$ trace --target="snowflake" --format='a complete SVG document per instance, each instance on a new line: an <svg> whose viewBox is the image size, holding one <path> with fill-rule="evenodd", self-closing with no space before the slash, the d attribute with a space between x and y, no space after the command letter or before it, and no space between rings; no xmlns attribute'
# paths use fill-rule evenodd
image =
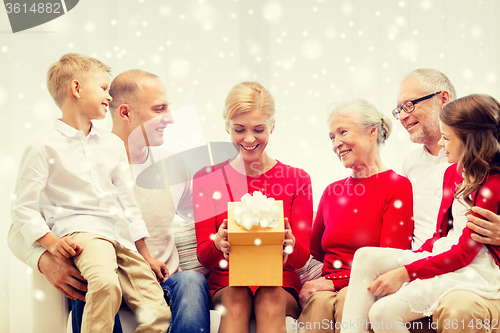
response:
<svg viewBox="0 0 500 333"><path fill-rule="evenodd" d="M283 10L281 5L277 3L273 2L269 2L264 6L263 11L263 15L266 20L270 22L276 22L280 20L283 14Z"/></svg>
<svg viewBox="0 0 500 333"><path fill-rule="evenodd" d="M228 266L228 261L226 259L222 259L219 263L219 266L224 269L225 268L229 267Z"/></svg>
<svg viewBox="0 0 500 333"><path fill-rule="evenodd" d="M302 51L303 54L307 59L314 60L318 58L322 55L322 46L318 41L314 40L309 40L303 44Z"/></svg>

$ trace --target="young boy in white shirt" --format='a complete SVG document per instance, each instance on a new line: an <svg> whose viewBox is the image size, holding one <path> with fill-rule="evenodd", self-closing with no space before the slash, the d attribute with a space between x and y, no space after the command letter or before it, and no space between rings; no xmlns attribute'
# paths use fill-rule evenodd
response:
<svg viewBox="0 0 500 333"><path fill-rule="evenodd" d="M62 112L62 118L55 121L54 128L43 134L27 147L21 163L12 205L13 223L18 224L29 247L36 242L61 259L73 258L74 263L88 282L88 289L82 327L82 332L112 332L115 316L119 309L123 297L130 309L139 316L139 325L135 332L167 332L170 320L170 310L164 299L160 284L166 280L166 267L164 263L151 257L144 240L149 235L132 192L133 182L123 142L116 135L94 128L91 119L104 119L109 104L110 68L97 59L77 54L66 54L48 70L47 86L52 97ZM40 207L43 211L44 217L39 212Z"/></svg>

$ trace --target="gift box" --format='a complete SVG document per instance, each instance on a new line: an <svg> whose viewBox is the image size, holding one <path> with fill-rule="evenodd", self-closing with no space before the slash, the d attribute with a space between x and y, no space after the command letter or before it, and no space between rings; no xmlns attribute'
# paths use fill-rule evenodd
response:
<svg viewBox="0 0 500 333"><path fill-rule="evenodd" d="M283 201L273 201L275 206L279 209L278 218L279 221L274 220L273 227L265 227L261 225L253 225L249 230L235 221L235 207L237 212L243 206L242 202L228 202L228 240L231 246L231 251L229 257L229 286L282 286L283 274L283 257L282 253L283 249L284 232Z"/></svg>

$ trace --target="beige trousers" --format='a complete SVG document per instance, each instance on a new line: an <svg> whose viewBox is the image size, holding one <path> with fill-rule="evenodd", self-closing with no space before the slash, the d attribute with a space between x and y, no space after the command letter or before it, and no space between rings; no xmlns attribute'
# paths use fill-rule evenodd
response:
<svg viewBox="0 0 500 333"><path fill-rule="evenodd" d="M347 286L338 292L326 291L321 291L313 293L307 300L300 316L297 321L298 333L329 333L333 332L338 333L340 332L340 326L342 322L342 315L345 297L347 290Z"/></svg>
<svg viewBox="0 0 500 333"><path fill-rule="evenodd" d="M114 318L120 307L122 296L129 307L138 317L140 323L135 332L162 333L166 332L170 324L171 312L163 297L163 291L149 265L139 253L128 249L116 242L91 233L74 233L69 236L84 249L81 254L73 258L75 264L88 283L88 289L82 322L82 333L109 333L113 332Z"/></svg>
<svg viewBox="0 0 500 333"><path fill-rule="evenodd" d="M490 300L477 295L472 292L459 290L451 292L443 298L432 317L433 322L425 321L422 329L413 329L412 332L417 333L426 333L430 332L447 333L490 333L500 332L500 300Z"/></svg>

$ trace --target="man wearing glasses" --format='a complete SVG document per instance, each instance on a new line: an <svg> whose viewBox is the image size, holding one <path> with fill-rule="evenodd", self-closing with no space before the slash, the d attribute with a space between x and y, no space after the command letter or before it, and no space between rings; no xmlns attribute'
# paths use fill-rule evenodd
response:
<svg viewBox="0 0 500 333"><path fill-rule="evenodd" d="M392 113L400 122L410 135L410 140L415 143L422 144L422 147L410 153L403 163L403 174L412 182L414 205L414 219L415 227L412 245L412 249L417 250L424 241L431 237L435 231L437 218L442 196L442 185L445 171L449 165L443 150L439 147L438 142L441 136L438 117L441 110L446 104L456 99L455 89L449 79L440 71L433 69L417 69L404 76L401 82L396 107ZM500 300L489 300L467 291L453 291L444 297L433 315L433 323L431 327L440 332L496 332L500 327ZM475 240L485 244L500 245L500 217L492 212L483 211L479 213L491 221L485 221L469 216L469 220L475 223L469 227L480 235L472 235ZM485 326L488 322L492 330L488 330ZM424 330L429 325L423 324Z"/></svg>

